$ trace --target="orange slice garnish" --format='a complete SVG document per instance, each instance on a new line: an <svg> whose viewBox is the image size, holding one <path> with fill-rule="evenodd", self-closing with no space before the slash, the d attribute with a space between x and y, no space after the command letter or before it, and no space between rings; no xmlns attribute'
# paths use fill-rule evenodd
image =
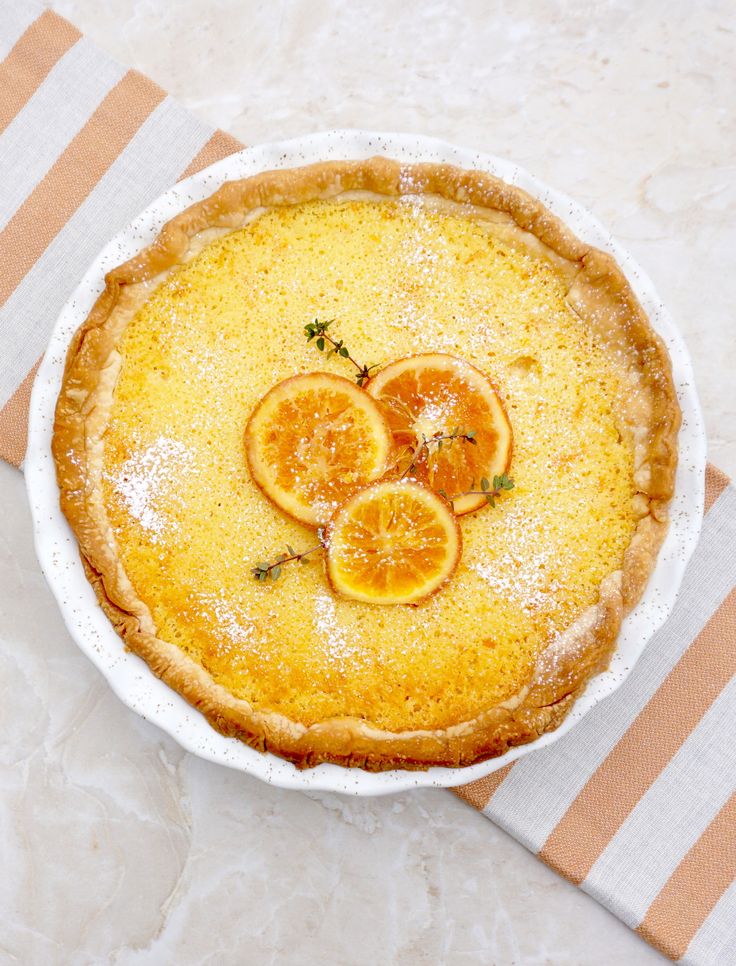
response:
<svg viewBox="0 0 736 966"><path fill-rule="evenodd" d="M245 431L245 449L252 478L267 496L286 513L305 524L316 527L327 522L340 504L354 492L381 477L385 472L392 445L391 433L379 406L365 391L345 378L327 373L318 372L289 378L273 387L261 400L252 414Z"/></svg>
<svg viewBox="0 0 736 966"><path fill-rule="evenodd" d="M373 397L382 403L395 440L404 455L398 469L405 471L417 454L410 475L450 498L456 515L467 514L487 504L482 492L464 495L469 490L481 490L481 480L491 481L509 470L512 450L512 432L505 410L493 385L485 374L464 360L445 354L425 354L402 359L389 365L372 378L366 388ZM458 432L473 433L473 444L461 438L443 442L441 447L431 438ZM429 444L417 450L423 439Z"/></svg>
<svg viewBox="0 0 736 966"><path fill-rule="evenodd" d="M411 481L390 481L377 483L356 493L336 513L327 529L327 576L335 592L357 600L380 604L413 603L433 593L447 581L454 571L460 558L462 543L458 523L448 503L424 486Z"/></svg>

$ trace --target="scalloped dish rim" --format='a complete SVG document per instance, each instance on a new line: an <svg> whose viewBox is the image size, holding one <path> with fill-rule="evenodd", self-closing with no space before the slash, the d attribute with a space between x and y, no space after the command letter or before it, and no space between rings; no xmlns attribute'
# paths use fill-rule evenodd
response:
<svg viewBox="0 0 736 966"><path fill-rule="evenodd" d="M158 725L188 751L284 788L330 791L358 795L378 795L420 787L452 787L481 778L560 739L593 707L621 686L651 638L671 613L686 566L699 537L704 500L706 439L689 353L673 321L644 272L588 211L510 162L431 138L348 130L328 132L245 149L193 175L166 192L109 242L91 266L60 313L34 382L30 408L28 449L23 467L32 515L37 556L74 641L102 672L119 698L144 718ZM583 239L615 257L668 349L683 419L679 440L680 453L669 531L643 598L623 623L610 669L593 678L560 727L499 757L462 768L431 767L427 770L371 772L328 763L302 771L289 762L217 733L201 714L150 672L138 657L122 648L120 639L102 611L84 572L75 538L61 512L50 446L54 412L68 343L102 289L104 273L152 241L163 223L193 202L208 196L223 182L273 168L289 168L317 161L367 158L377 153L407 161L436 161L487 171L535 195Z"/></svg>

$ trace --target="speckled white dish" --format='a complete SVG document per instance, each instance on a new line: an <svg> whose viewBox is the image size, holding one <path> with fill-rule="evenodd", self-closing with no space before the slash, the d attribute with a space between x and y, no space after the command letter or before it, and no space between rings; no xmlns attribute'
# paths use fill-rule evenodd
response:
<svg viewBox="0 0 736 966"><path fill-rule="evenodd" d="M529 752L549 745L571 729L590 709L620 686L650 639L672 610L686 565L699 537L703 509L706 438L689 356L681 336L646 275L591 214L569 198L543 184L511 162L428 138L356 131L335 131L244 150L177 184L154 203L103 249L62 311L35 381L31 402L28 449L24 469L33 518L37 555L70 631L80 648L97 665L121 700L140 715L158 725L192 753L245 772L282 788L328 790L358 795L374 795L427 786L454 786L485 776ZM680 437L680 455L670 531L642 601L624 622L610 670L594 678L561 727L532 744L513 749L501 757L463 769L432 768L425 772L390 771L377 774L325 764L305 772L270 754L262 754L213 730L202 715L155 677L141 660L123 649L121 641L103 613L83 571L76 540L61 513L50 446L54 410L68 344L103 287L104 274L151 242L168 218L215 191L221 183L269 169L291 167L322 160L365 158L377 154L408 161L448 162L461 167L485 170L534 194L567 223L582 239L611 253L618 261L670 352L683 419Z"/></svg>

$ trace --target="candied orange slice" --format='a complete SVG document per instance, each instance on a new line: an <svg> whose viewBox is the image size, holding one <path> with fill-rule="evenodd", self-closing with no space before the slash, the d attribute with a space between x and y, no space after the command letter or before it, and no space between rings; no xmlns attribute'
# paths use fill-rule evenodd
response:
<svg viewBox="0 0 736 966"><path fill-rule="evenodd" d="M327 522L341 503L358 489L380 478L385 472L392 445L391 433L379 406L365 391L345 378L327 373L315 372L286 379L272 388L261 400L251 415L245 434L246 454L252 478L267 496L286 513L305 524L315 527Z"/></svg>
<svg viewBox="0 0 736 966"><path fill-rule="evenodd" d="M460 558L462 544L458 523L448 503L421 484L407 480L379 482L356 493L336 513L327 530L327 576L334 590L347 597L362 601L380 604L412 603L432 594L447 581L454 571Z"/></svg>
<svg viewBox="0 0 736 966"><path fill-rule="evenodd" d="M509 471L512 448L512 430L502 403L487 376L468 362L450 355L433 353L407 357L389 365L372 378L366 388L369 393L383 404L394 438L404 455L398 466L405 471L414 462L410 475L451 499L456 515L467 514L487 504L483 493L465 494L469 490L481 490L480 483L485 477L488 481ZM457 433L472 433L472 443L463 438L441 441L436 438Z"/></svg>

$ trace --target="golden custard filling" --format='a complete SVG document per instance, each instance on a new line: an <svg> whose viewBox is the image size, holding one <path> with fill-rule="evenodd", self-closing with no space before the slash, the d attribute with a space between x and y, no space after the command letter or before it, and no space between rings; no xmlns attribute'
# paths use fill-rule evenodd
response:
<svg viewBox="0 0 736 966"><path fill-rule="evenodd" d="M539 653L597 599L602 579L620 567L635 528L632 446L618 413L623 390L615 365L565 299L571 278L547 257L489 230L485 220L411 201L351 200L306 203L267 210L242 229L218 238L164 280L128 324L118 346L122 361L104 444L103 496L123 567L139 597L149 607L159 637L178 646L237 697L307 725L335 716L362 717L389 731L437 728L468 720L516 693L527 682ZM304 325L316 318L330 319L357 359L384 364L418 353L448 353L462 358L490 377L500 394L513 427L513 492L493 506L459 518L464 549L455 574L438 593L415 606L382 607L335 595L320 561L292 567L278 581L254 582L250 569L288 544L301 549L314 543L314 531L284 515L256 486L246 466L242 432L260 399L282 379L321 368L353 378L340 356L327 360L303 339Z"/></svg>

